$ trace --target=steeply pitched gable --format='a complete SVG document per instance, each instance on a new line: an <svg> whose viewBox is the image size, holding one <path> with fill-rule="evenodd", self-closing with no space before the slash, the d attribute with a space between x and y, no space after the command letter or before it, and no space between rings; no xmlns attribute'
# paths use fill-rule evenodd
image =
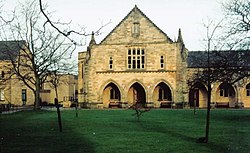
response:
<svg viewBox="0 0 250 153"><path fill-rule="evenodd" d="M106 36L100 44L120 44L127 43L125 44L136 43L142 43L153 42L167 42L172 43L173 41L159 28L136 6L135 6L121 22ZM133 35L133 32L135 24L137 24L136 26L140 27L139 28L137 35Z"/></svg>

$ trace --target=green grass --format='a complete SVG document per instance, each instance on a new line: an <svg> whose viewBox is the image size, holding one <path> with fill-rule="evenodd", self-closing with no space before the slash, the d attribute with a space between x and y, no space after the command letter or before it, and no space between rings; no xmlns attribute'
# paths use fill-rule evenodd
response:
<svg viewBox="0 0 250 153"><path fill-rule="evenodd" d="M131 110L80 110L78 119L75 116L75 111L61 111L63 127L63 132L59 133L57 122L57 115L55 111L42 111L38 112L30 111L25 111L13 114L0 116L0 153L14 153L18 152L27 153L70 153L84 152L109 153L157 153L176 152L189 153L193 152L202 153L210 152L213 153L217 152L220 153L224 152L233 153L247 153L250 149L250 110L212 110L211 115L211 124L210 135L208 144L199 144L195 142L197 138L204 136L205 130L205 120L206 110L198 110L198 113L195 117L192 110L151 110L150 112L144 113L139 122L131 114L135 113Z"/></svg>

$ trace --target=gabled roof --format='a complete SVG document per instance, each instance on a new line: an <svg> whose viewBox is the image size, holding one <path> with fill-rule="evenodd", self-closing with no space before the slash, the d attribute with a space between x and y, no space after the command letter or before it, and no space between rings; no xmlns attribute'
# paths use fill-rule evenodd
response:
<svg viewBox="0 0 250 153"><path fill-rule="evenodd" d="M20 51L23 47L23 46L25 43L25 41L23 40L19 41L0 41L0 60L9 60L13 59L17 57Z"/></svg>
<svg viewBox="0 0 250 153"><path fill-rule="evenodd" d="M169 42L173 42L167 35L166 33L165 33L156 25L140 10L137 6L136 4L135 6L123 19L108 35L99 43L101 44L117 29L132 13L137 11L144 17L158 30L164 35L165 35L167 39Z"/></svg>
<svg viewBox="0 0 250 153"><path fill-rule="evenodd" d="M250 50L235 50L231 51L210 51L209 53L210 61L210 65L211 67L216 66L230 65L231 66L245 66L250 67ZM189 51L188 54L188 67L191 68L203 68L207 67L208 63L208 52L206 51Z"/></svg>

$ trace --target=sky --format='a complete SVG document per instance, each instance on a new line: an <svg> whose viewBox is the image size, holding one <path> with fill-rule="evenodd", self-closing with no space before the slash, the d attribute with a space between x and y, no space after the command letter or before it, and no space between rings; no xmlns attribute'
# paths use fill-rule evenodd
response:
<svg viewBox="0 0 250 153"><path fill-rule="evenodd" d="M101 41L134 7L135 5L163 31L173 40L176 40L178 36L178 29L181 28L184 41L187 49L192 51L199 50L204 50L204 43L201 41L204 39L205 31L203 24L204 20L211 19L215 21L220 20L223 16L221 0L42 0L48 4L48 11L53 12L52 16L55 21L59 19L63 22L71 22L71 28L78 27L85 27L87 33L98 30L103 24L110 23L101 29L101 35L95 36L97 44ZM6 0L6 7L12 7L18 5L18 1L22 3L26 0ZM82 46L78 51L82 51L86 50L86 46ZM90 38L86 38L87 45Z"/></svg>

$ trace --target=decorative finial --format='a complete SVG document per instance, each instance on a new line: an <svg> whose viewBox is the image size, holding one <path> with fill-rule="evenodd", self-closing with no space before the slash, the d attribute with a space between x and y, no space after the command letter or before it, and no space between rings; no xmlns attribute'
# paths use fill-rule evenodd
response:
<svg viewBox="0 0 250 153"><path fill-rule="evenodd" d="M96 43L94 36L94 31L92 31L91 38L89 45L90 46L97 44Z"/></svg>
<svg viewBox="0 0 250 153"><path fill-rule="evenodd" d="M182 43L184 44L181 32L181 29L179 27L178 36L177 42Z"/></svg>
<svg viewBox="0 0 250 153"><path fill-rule="evenodd" d="M136 4L135 3L134 10L137 10L138 8Z"/></svg>

